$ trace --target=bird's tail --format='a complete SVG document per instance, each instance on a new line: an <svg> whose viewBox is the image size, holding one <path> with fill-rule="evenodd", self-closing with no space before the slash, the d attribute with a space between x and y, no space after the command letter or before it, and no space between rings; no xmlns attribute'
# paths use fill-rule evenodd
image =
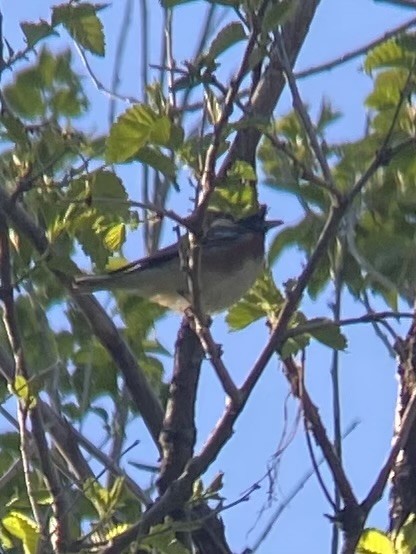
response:
<svg viewBox="0 0 416 554"><path fill-rule="evenodd" d="M81 294L85 294L94 292L102 290L108 290L112 288L112 285L116 285L118 284L113 282L118 279L113 275L107 274L109 275L89 275L79 276L75 278L72 288L75 293Z"/></svg>

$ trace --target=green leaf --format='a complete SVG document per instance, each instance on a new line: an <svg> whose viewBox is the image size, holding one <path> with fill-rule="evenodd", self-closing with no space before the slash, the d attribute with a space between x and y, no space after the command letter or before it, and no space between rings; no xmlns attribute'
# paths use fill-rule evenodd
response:
<svg viewBox="0 0 416 554"><path fill-rule="evenodd" d="M28 139L25 126L18 118L8 111L5 111L0 117L0 124L5 128L8 138L13 142L21 146L28 144Z"/></svg>
<svg viewBox="0 0 416 554"><path fill-rule="evenodd" d="M205 57L213 61L226 50L238 42L246 38L246 34L243 25L238 22L232 22L221 29L217 35L213 40Z"/></svg>
<svg viewBox="0 0 416 554"><path fill-rule="evenodd" d="M40 535L36 523L32 520L22 513L16 511L12 511L1 520L2 526L13 536L21 540L23 545L24 554L37 554L37 547Z"/></svg>
<svg viewBox="0 0 416 554"><path fill-rule="evenodd" d="M109 226L100 227L100 223L102 223L102 219L95 210L85 210L71 221L71 227L84 253L91 258L91 259L98 268L104 268L107 262L110 253L103 244L102 231L106 232L108 227Z"/></svg>
<svg viewBox="0 0 416 554"><path fill-rule="evenodd" d="M109 228L107 232L104 237L104 242L107 248L111 251L118 251L124 243L126 238L125 225L124 223L119 223Z"/></svg>
<svg viewBox="0 0 416 554"><path fill-rule="evenodd" d="M90 406L95 399L107 394L112 398L117 398L119 391L117 385L117 375L113 363L104 347L96 341L89 340L73 355L73 360L76 367L72 378L73 386L79 400L79 403L85 410L84 414L88 413ZM85 373L86 367L91 367L90 380L86 388ZM88 392L88 396L86 399L86 392Z"/></svg>
<svg viewBox="0 0 416 554"><path fill-rule="evenodd" d="M226 322L232 331L240 330L246 327L261 318L265 316L264 310L254 302L250 299L242 299L230 309L226 317Z"/></svg>
<svg viewBox="0 0 416 554"><path fill-rule="evenodd" d="M368 528L363 531L358 544L356 552L358 554L396 554L393 542L386 533L384 533L374 528Z"/></svg>
<svg viewBox="0 0 416 554"><path fill-rule="evenodd" d="M236 160L236 161L226 175L230 178L235 177L240 180L252 181L256 181L257 178L256 173L251 163L241 160Z"/></svg>
<svg viewBox="0 0 416 554"><path fill-rule="evenodd" d="M172 8L178 5L193 2L197 1L195 0L160 0L162 7L167 8Z"/></svg>
<svg viewBox="0 0 416 554"><path fill-rule="evenodd" d="M90 187L91 195L91 202L93 206L99 207L101 212L117 213L118 214L127 217L128 213L128 208L127 204L128 196L124 186L120 178L112 172L107 170L98 170L91 175L91 183Z"/></svg>
<svg viewBox="0 0 416 554"><path fill-rule="evenodd" d="M63 4L52 9L52 21L53 25L62 24L74 40L81 46L92 53L103 57L105 53L105 41L102 23L96 14L97 10L104 6L97 6L87 3L81 3L76 5L70 4Z"/></svg>
<svg viewBox="0 0 416 554"><path fill-rule="evenodd" d="M397 41L403 49L412 54L414 54L416 50L416 35L415 33L411 33L407 32L409 33L403 34L397 38ZM409 57L411 61L411 56L409 56Z"/></svg>
<svg viewBox="0 0 416 554"><path fill-rule="evenodd" d="M20 26L25 36L26 42L30 48L36 45L40 41L44 38L53 35L59 36L52 26L44 20L40 20L40 23L21 22Z"/></svg>
<svg viewBox="0 0 416 554"><path fill-rule="evenodd" d="M255 188L248 184L244 184L237 180L237 183L227 182L226 186L218 186L215 188L210 200L209 206L211 210L227 213L238 219L239 218L252 214L258 210L257 195Z"/></svg>
<svg viewBox="0 0 416 554"><path fill-rule="evenodd" d="M382 110L391 107L395 110L401 98L407 77L407 71L403 70L388 70L377 75L373 91L368 96L365 102L368 107L378 110Z"/></svg>
<svg viewBox="0 0 416 554"><path fill-rule="evenodd" d="M241 0L207 0L210 4L221 5L225 6L229 6L237 8L241 3Z"/></svg>
<svg viewBox="0 0 416 554"><path fill-rule="evenodd" d="M23 117L31 118L44 115L45 110L45 106L40 87L40 75L36 69L30 69L18 74L13 84L6 87L4 93L8 105L12 109L19 115Z"/></svg>
<svg viewBox="0 0 416 554"><path fill-rule="evenodd" d="M262 29L266 32L270 32L276 29L276 27L283 24L287 19L293 9L294 4L293 0L275 0L269 4L269 7L266 11L263 21Z"/></svg>
<svg viewBox="0 0 416 554"><path fill-rule="evenodd" d="M345 336L340 332L340 327L330 320L325 318L316 318L308 320L308 323L322 323L322 327L309 331L309 334L314 338L323 344L333 349L338 350L345 350L347 346L347 340Z"/></svg>
<svg viewBox="0 0 416 554"><path fill-rule="evenodd" d="M176 178L176 166L173 160L169 157L164 154L157 148L148 146L145 146L139 150L134 157L134 159L152 167L170 179L174 181Z"/></svg>
<svg viewBox="0 0 416 554"><path fill-rule="evenodd" d="M296 246L303 251L309 253L315 245L321 231L323 223L322 219L312 212L310 212L297 224L293 226L287 226L275 236L273 241L271 244L268 256L269 263L271 264L288 248L292 246Z"/></svg>
<svg viewBox="0 0 416 554"><path fill-rule="evenodd" d="M318 132L323 133L329 125L333 123L338 120L342 116L341 112L336 111L332 108L331 104L327 99L323 99L321 103L320 111L318 115L316 126Z"/></svg>
<svg viewBox="0 0 416 554"><path fill-rule="evenodd" d="M71 117L77 117L80 113L80 99L75 95L73 90L67 89L61 89L56 92L51 98L50 103L52 108L54 112L62 116Z"/></svg>
<svg viewBox="0 0 416 554"><path fill-rule="evenodd" d="M406 56L405 52L397 38L393 38L381 43L371 50L369 52L366 57L364 64L364 69L367 73L371 73L373 70L390 67L409 67L410 56Z"/></svg>
<svg viewBox="0 0 416 554"><path fill-rule="evenodd" d="M11 386L9 387L12 393L16 394L17 397L24 401L27 408L32 408L36 406L36 397L32 393L31 388L28 381L25 377L21 375L17 375L14 380Z"/></svg>
<svg viewBox="0 0 416 554"><path fill-rule="evenodd" d="M213 139L213 133L209 133L202 137L198 136L194 136L186 140L178 153L182 161L197 171L201 171L200 163L211 144ZM228 150L230 142L221 139L217 153L217 158L223 155Z"/></svg>
<svg viewBox="0 0 416 554"><path fill-rule="evenodd" d="M286 340L282 347L280 349L279 354L283 360L291 356L296 355L300 351L304 349L309 345L310 341L309 337L306 335L299 335L301 336L292 337Z"/></svg>
<svg viewBox="0 0 416 554"><path fill-rule="evenodd" d="M137 104L121 115L113 125L112 125L106 147L106 158L109 163L119 163L126 162L137 154L139 150L148 144L167 145L169 142L171 130L171 123L168 117L159 115L148 106L143 104Z"/></svg>
<svg viewBox="0 0 416 554"><path fill-rule="evenodd" d="M149 547L162 553L171 554L189 554L189 550L175 537L175 530L176 526L173 526L169 523L164 523L151 527L148 535L140 541L140 545L144 545L145 547Z"/></svg>
<svg viewBox="0 0 416 554"><path fill-rule="evenodd" d="M411 514L407 519L395 538L394 542L396 554L412 554L416 547L416 518L415 514Z"/></svg>
<svg viewBox="0 0 416 554"><path fill-rule="evenodd" d="M145 299L141 298L135 294L121 291L117 293L117 302L121 316L126 325L125 334L130 343L136 347L140 342L140 353L143 353L143 349L148 345L147 340L142 346L142 341L146 338L150 330L154 327L155 321L159 319L166 311L166 309Z"/></svg>
<svg viewBox="0 0 416 554"><path fill-rule="evenodd" d="M266 270L258 279L252 288L240 301L230 308L226 317L226 321L232 331L241 330L262 317L267 317L273 322L278 313L283 301L283 297L275 285L270 271Z"/></svg>
<svg viewBox="0 0 416 554"><path fill-rule="evenodd" d="M60 54L50 52L44 47L39 54L36 63L32 66L18 73L15 78L14 83L6 87L4 91L9 106L14 110L15 114L28 118L36 119L40 117L50 117L53 113L53 118L61 116L76 116L84 112L88 105L88 101L81 86L80 78L71 68L71 51L68 50ZM42 139L46 134L58 136L57 130L48 125L39 131ZM48 150L56 149L52 141L48 146ZM66 150L70 150L67 143Z"/></svg>

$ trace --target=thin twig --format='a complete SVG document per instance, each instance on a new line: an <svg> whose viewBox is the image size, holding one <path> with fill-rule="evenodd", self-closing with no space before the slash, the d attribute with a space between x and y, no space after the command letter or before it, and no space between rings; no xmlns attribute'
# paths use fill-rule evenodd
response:
<svg viewBox="0 0 416 554"><path fill-rule="evenodd" d="M151 504L151 499L148 494L136 484L134 480L101 450L97 447L69 423L67 419L63 419L52 407L38 398L37 403L51 435L60 453L75 477L77 479L82 482L93 476L93 474L78 448L78 444L90 455L100 462L107 470L111 470L115 475L123 477L124 481L132 494L135 496L147 507ZM3 375L7 381L11 381L13 372L12 361L9 355L0 347L0 367ZM13 426L18 430L18 422L0 405L0 414Z"/></svg>
<svg viewBox="0 0 416 554"><path fill-rule="evenodd" d="M304 417L304 425L305 435L309 457L310 457L314 473L317 479L325 498L332 508L334 513L338 513L338 509L336 504L332 498L325 483L323 478L319 469L319 465L316 459L315 453L314 453L311 439L310 435L310 431L306 417ZM337 486L334 490L338 491Z"/></svg>
<svg viewBox="0 0 416 554"><path fill-rule="evenodd" d="M170 105L175 111L177 107L176 98L176 92L174 89L174 74L176 65L173 53L173 9L165 9L165 25L164 32L166 48L166 60L168 75L168 81L169 99Z"/></svg>
<svg viewBox="0 0 416 554"><path fill-rule="evenodd" d="M195 329L205 353L208 357L222 385L225 392L234 404L237 406L239 402L239 395L237 386L236 386L222 360L220 352L220 346L214 342L211 332L207 326L200 326L196 321Z"/></svg>
<svg viewBox="0 0 416 554"><path fill-rule="evenodd" d="M213 25L213 19L218 7L218 6L214 4L207 7L207 14L204 21L204 25L201 31L200 37L197 45L195 50L193 58L196 59L201 55L203 51L206 46L208 39L211 34ZM179 113L183 116L184 111L187 105L192 91L192 87L188 87L184 92L181 104ZM203 108L201 104L199 109Z"/></svg>
<svg viewBox="0 0 416 554"><path fill-rule="evenodd" d="M81 46L74 40L74 47L78 52L82 62L91 80L97 89L104 94L110 98L115 100L119 100L131 104L137 103L139 102L138 98L119 94L108 89L96 76L88 60L85 52Z"/></svg>
<svg viewBox="0 0 416 554"><path fill-rule="evenodd" d="M342 462L342 445L341 422L341 407L339 379L340 352L333 348L331 365L332 403L333 422L334 434L334 449L340 461ZM343 244L339 247L341 251L339 257L335 262L334 293L335 298L332 308L334 319L338 321L341 319L341 308L343 285L344 283L343 278L345 247ZM331 554L338 554L339 536L340 531L338 526L334 523L332 527ZM336 483L334 483L334 513L338 514L341 508L341 497Z"/></svg>
<svg viewBox="0 0 416 554"><path fill-rule="evenodd" d="M50 460L43 427L36 417L38 411L36 406L30 406L33 402L30 393L24 399L17 390L18 416L20 443L20 448L23 466L26 488L33 515L39 527L41 538L45 540L47 546L51 546L47 537L46 522L36 500L36 493L32 481L30 463L31 453L29 435L26 422L30 419L39 457L41 462L41 466L52 497L52 504L56 518L60 517L57 530L62 547L68 538L67 518L65 516L63 508L63 496ZM4 324L11 350L13 354L15 369L15 377L21 377L29 384L29 377L26 366L15 310L11 277L11 263L8 230L6 223L5 214L1 211L0 224L0 273L1 282L0 297L4 306L3 317Z"/></svg>
<svg viewBox="0 0 416 554"><path fill-rule="evenodd" d="M414 9L416 8L416 4L415 0L377 0L380 1L384 1L384 2L393 4Z"/></svg>
<svg viewBox="0 0 416 554"><path fill-rule="evenodd" d="M291 358L288 358L283 361L287 376L292 388L293 394L301 401L304 415L310 425L311 432L322 451L333 476L335 482L345 505L352 508L357 508L359 505L351 486L340 461L335 452L331 441L330 441L318 411L311 399L305 387L301 387L299 376L300 371L295 361Z"/></svg>
<svg viewBox="0 0 416 554"><path fill-rule="evenodd" d="M314 472L323 493L328 502L334 511L334 513L337 513L335 504L330 495L320 471L313 449L310 434L311 430L310 428L311 422L305 409L305 399L307 400L305 385L305 352L303 349L302 354L302 360L300 364L296 366L298 373L297 378L293 377L292 391L296 394L300 401L303 411L303 418L306 441L309 454ZM297 388L297 392L294 388L294 383ZM316 430L313 436L317 437ZM314 432L313 427L311 432ZM286 368L289 367L285 364Z"/></svg>
<svg viewBox="0 0 416 554"><path fill-rule="evenodd" d="M386 348L389 354L392 358L396 358L396 352L393 346L390 342L388 336L381 330L380 325L382 325L387 331L394 340L395 343L399 337L398 333L394 331L393 327L384 320L380 321L376 321L372 322L373 328L376 335L381 341ZM371 314L375 313L371 306L369 297L368 292L364 290L360 299L359 299L367 310L367 313Z"/></svg>
<svg viewBox="0 0 416 554"><path fill-rule="evenodd" d="M126 434L126 429L129 411L129 393L125 383L123 381L121 388L118 392L117 400L112 418L111 432L112 436L112 444L110 450L109 459L118 465L122 454L122 450ZM110 490L114 481L114 474L111 470L108 476L108 481L107 485Z"/></svg>
<svg viewBox="0 0 416 554"><path fill-rule="evenodd" d="M306 69L295 73L294 75L296 79L301 79L319 73L330 70L363 55L380 44L416 25L416 16L408 21L387 32L380 37L372 41L357 49L355 49L329 61ZM416 8L416 3L412 3ZM409 0L400 0L404 2Z"/></svg>
<svg viewBox="0 0 416 554"><path fill-rule="evenodd" d="M139 31L140 41L140 69L141 91L141 95L145 100L147 95L148 75L149 70L148 65L149 36L148 35L148 11L147 0L140 0L139 22L140 27ZM150 169L147 164L143 164L141 170L141 185L142 197L146 203L150 202ZM151 231L152 228L147 217L147 211L144 214L144 243L147 254L151 254L154 249L154 240Z"/></svg>
<svg viewBox="0 0 416 554"><path fill-rule="evenodd" d="M115 325L92 295L75 295L73 300L82 312L99 340L110 355L124 377L135 405L140 412L149 431L156 445L162 426L163 414L160 402L147 379L144 372L137 362L136 358L118 331ZM49 243L44 232L20 205L13 204L10 200L10 196L5 189L0 187L0 204L15 227L21 231L30 241L33 246L40 254L45 256L45 262L53 253L53 248ZM62 285L71 291L71 283L67 275L55 269L51 269ZM80 271L74 263L73 267L74 273Z"/></svg>
<svg viewBox="0 0 416 554"><path fill-rule="evenodd" d="M111 87L111 94L116 94L121 81L120 76L120 72L125 52L126 44L131 24L133 17L132 13L134 4L133 0L126 0L123 16L120 27L119 36L117 42L113 67L113 71ZM111 97L109 105L109 121L110 127L113 122L115 117L116 99L115 97Z"/></svg>
<svg viewBox="0 0 416 554"><path fill-rule="evenodd" d="M315 473L313 467L306 472L292 490L283 501L280 502L267 524L255 543L250 549L250 552L255 553L270 533L278 519L279 519L281 515L304 487L308 481ZM360 422L358 421L353 421L347 428L343 434L342 438L344 439L357 428ZM318 466L322 465L325 461L325 457L321 456L317 461Z"/></svg>
<svg viewBox="0 0 416 554"><path fill-rule="evenodd" d="M282 68L286 76L287 80L292 96L294 109L301 121L310 143L313 151L318 161L325 180L333 191L337 189L336 188L328 162L319 142L317 135L309 115L302 101L288 56L282 35L278 31L276 37L279 50L279 55Z"/></svg>
<svg viewBox="0 0 416 554"><path fill-rule="evenodd" d="M288 329L285 335L285 341L289 338L301 335L307 333L312 333L316 330L321 329L325 329L326 327L336 325L341 327L346 326L367 323L371 323L376 321L380 321L384 319L398 319L402 318L407 319L414 319L414 314L410 312L383 311L379 312L368 313L358 317L341 319L339 320L323 318L312 319L304 324Z"/></svg>
<svg viewBox="0 0 416 554"><path fill-rule="evenodd" d="M301 178L312 183L325 190L335 198L335 199L341 200L341 192L329 182L328 182L317 175L301 160L295 155L287 143L279 139L275 136L268 132L264 132L263 135L267 138L277 151L283 152L295 165L301 169Z"/></svg>

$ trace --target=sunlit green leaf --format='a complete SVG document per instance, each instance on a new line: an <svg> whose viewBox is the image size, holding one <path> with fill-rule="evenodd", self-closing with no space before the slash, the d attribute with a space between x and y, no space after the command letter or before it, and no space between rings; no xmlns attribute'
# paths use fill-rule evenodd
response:
<svg viewBox="0 0 416 554"><path fill-rule="evenodd" d="M242 299L229 309L226 320L231 330L236 331L244 328L262 317L268 317L272 322L277 316L283 301L283 297L275 285L272 277L270 271L265 271L263 275L257 280L253 287Z"/></svg>
<svg viewBox="0 0 416 554"><path fill-rule="evenodd" d="M125 225L124 223L119 223L109 228L107 232L104 237L104 242L107 247L110 251L118 251L124 243L126 238Z"/></svg>
<svg viewBox="0 0 416 554"><path fill-rule="evenodd" d="M40 536L38 528L35 522L22 513L16 511L12 511L1 520L2 526L13 536L21 540L22 542L24 554L37 554L37 547Z"/></svg>
<svg viewBox="0 0 416 554"><path fill-rule="evenodd" d="M409 57L406 57L405 52L397 38L393 38L384 42L383 42L370 50L366 57L364 64L364 69L367 73L371 73L373 70L390 67L409 67Z"/></svg>
<svg viewBox="0 0 416 554"><path fill-rule="evenodd" d="M227 180L226 186L217 186L212 195L210 201L210 209L229 214L233 216L237 219L249 215L258 211L257 194L255 188L249 184L245 184L240 181L240 179L235 179L234 183Z"/></svg>
<svg viewBox="0 0 416 554"><path fill-rule="evenodd" d="M357 554L397 554L392 541L386 533L384 533L377 529L373 528L368 528L363 531L356 550Z"/></svg>
<svg viewBox="0 0 416 554"><path fill-rule="evenodd" d="M416 547L416 518L415 514L411 514L402 526L394 539L395 554L412 554Z"/></svg>
<svg viewBox="0 0 416 554"><path fill-rule="evenodd" d="M107 142L106 153L106 158L110 163L127 161L138 153L146 144L164 145L168 144L170 138L171 122L167 116L160 116L148 106L143 104L137 104L121 115L113 125L110 131L110 135Z"/></svg>
<svg viewBox="0 0 416 554"><path fill-rule="evenodd" d="M238 42L246 38L246 34L243 25L238 22L232 22L221 29L212 42L206 55L210 59L214 60L226 50Z"/></svg>

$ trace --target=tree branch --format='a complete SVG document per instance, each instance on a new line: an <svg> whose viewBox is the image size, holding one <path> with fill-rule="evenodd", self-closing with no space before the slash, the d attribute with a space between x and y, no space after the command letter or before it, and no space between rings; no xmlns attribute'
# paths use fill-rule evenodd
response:
<svg viewBox="0 0 416 554"><path fill-rule="evenodd" d="M319 73L333 69L338 66L348 62L367 53L380 44L400 34L416 25L416 17L415 17L383 34L384 35L358 48L344 54L327 62L325 62L297 72L294 75L296 79L301 79ZM412 4L416 7L416 3Z"/></svg>
<svg viewBox="0 0 416 554"><path fill-rule="evenodd" d="M285 85L285 80L280 68L277 55L275 42L272 47L269 64L263 73L249 100L247 107L247 114L242 117L241 122L246 121L253 117L269 120ZM284 38L290 63L293 67L308 32L320 0L311 0L307 2L299 2L295 12L291 19L283 25L282 34ZM218 179L225 179L228 170L232 167L236 160L246 161L255 167L255 155L262 133L259 129L248 127L238 131L219 171Z"/></svg>
<svg viewBox="0 0 416 554"><path fill-rule="evenodd" d="M3 320L11 349L14 357L15 377L21 377L25 380L28 391L27 398L21 395L16 391L18 402L18 415L21 445L21 452L27 491L31 504L33 513L40 527L41 539L50 548L52 544L51 539L45 527L46 522L43 517L33 494L31 481L29 436L26 426L27 419L29 418L41 468L52 499L52 506L56 524L52 534L57 554L64 552L69 541L69 531L68 514L64 492L54 465L51 460L49 449L46 438L44 425L35 399L30 392L29 377L25 359L15 311L13 289L11 279L11 265L8 230L4 214L0 209L0 260L1 298L4 308Z"/></svg>
<svg viewBox="0 0 416 554"><path fill-rule="evenodd" d="M163 412L159 401L149 384L144 372L139 366L135 357L111 320L96 300L92 295L74 295L73 298L91 326L98 339L107 350L125 379L133 400L142 417L156 445L158 445L158 439L163 419ZM30 241L41 255L53 257L53 249L42 230L19 205L13 203L5 190L0 187L0 205L11 221ZM63 286L70 290L70 278L53 268L52 271ZM74 263L74 273L79 271Z"/></svg>

